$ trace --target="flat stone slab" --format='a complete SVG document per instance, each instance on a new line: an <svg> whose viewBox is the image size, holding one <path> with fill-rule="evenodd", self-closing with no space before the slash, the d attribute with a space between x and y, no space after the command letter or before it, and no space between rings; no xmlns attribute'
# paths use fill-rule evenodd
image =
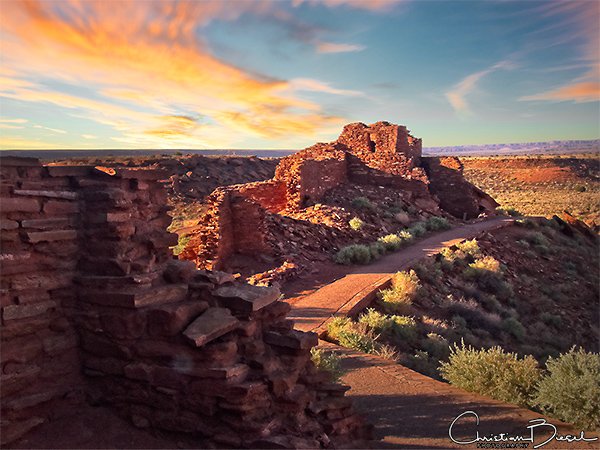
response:
<svg viewBox="0 0 600 450"><path fill-rule="evenodd" d="M273 303L279 299L280 295L279 289L275 287L256 286L245 284L241 285L232 285L222 286L213 291L213 295L218 298L221 305L238 312L244 313L248 314L252 312L257 311Z"/></svg>
<svg viewBox="0 0 600 450"><path fill-rule="evenodd" d="M84 300L93 303L109 306L114 306L126 308L139 308L178 302L184 300L187 296L187 285L181 284L172 284L168 285L139 289L131 288L118 291L111 291L92 289L82 289L79 296Z"/></svg>
<svg viewBox="0 0 600 450"><path fill-rule="evenodd" d="M239 320L232 316L230 311L225 308L211 307L197 318L187 327L183 333L190 343L196 347L201 347L207 343L237 328L239 324Z"/></svg>

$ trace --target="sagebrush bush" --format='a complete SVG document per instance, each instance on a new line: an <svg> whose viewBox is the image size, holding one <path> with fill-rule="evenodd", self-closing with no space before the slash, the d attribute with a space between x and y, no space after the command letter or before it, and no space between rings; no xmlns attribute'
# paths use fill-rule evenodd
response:
<svg viewBox="0 0 600 450"><path fill-rule="evenodd" d="M357 231L361 229L364 225L364 221L357 217L354 217L348 222L350 227L354 230Z"/></svg>
<svg viewBox="0 0 600 450"><path fill-rule="evenodd" d="M502 321L502 329L514 337L519 340L523 340L525 336L525 329L519 320L510 316Z"/></svg>
<svg viewBox="0 0 600 450"><path fill-rule="evenodd" d="M535 246L546 246L546 248L549 244L548 240L544 234L540 232L530 232L532 233L528 233L525 237L526 241Z"/></svg>
<svg viewBox="0 0 600 450"><path fill-rule="evenodd" d="M328 323L327 328L327 333L330 338L334 339L338 339L339 333L351 326L352 322L350 318L340 316L336 316L331 319Z"/></svg>
<svg viewBox="0 0 600 450"><path fill-rule="evenodd" d="M440 217L434 217L436 216L429 218L426 223L426 227L428 230L435 231L446 230L451 228L451 225L446 218Z"/></svg>
<svg viewBox="0 0 600 450"><path fill-rule="evenodd" d="M476 239L472 239L470 240L465 240L457 244L456 247L462 252L467 255L475 256L479 256L481 252L480 248Z"/></svg>
<svg viewBox="0 0 600 450"><path fill-rule="evenodd" d="M500 262L491 256L484 256L484 257L476 259L473 263L469 264L469 268L474 269L477 271L484 271L495 272L497 273L501 271ZM475 278L477 275L475 273Z"/></svg>
<svg viewBox="0 0 600 450"><path fill-rule="evenodd" d="M410 232L409 230L401 230L398 234L398 235L402 240L405 243L409 243L413 241L414 240L414 236Z"/></svg>
<svg viewBox="0 0 600 450"><path fill-rule="evenodd" d="M540 379L540 371L537 366L537 362L531 355L520 359L516 353L508 353L499 347L477 350L461 342L461 346L456 345L451 348L449 361L440 365L440 374L450 383L468 391L486 395L501 401L527 406L531 405L532 396L535 392L535 388Z"/></svg>
<svg viewBox="0 0 600 450"><path fill-rule="evenodd" d="M375 341L375 337L371 334L362 333L354 329L348 329L340 332L337 339L341 346L357 350L366 353L376 354L377 346Z"/></svg>
<svg viewBox="0 0 600 450"><path fill-rule="evenodd" d="M450 350L449 342L446 338L436 333L428 333L426 338L421 341L421 347L430 355L440 360L445 359L449 356Z"/></svg>
<svg viewBox="0 0 600 450"><path fill-rule="evenodd" d="M341 367L341 356L335 352L331 351L332 352L325 351L314 346L311 350L311 359L314 365L319 369L329 373L333 381L338 381L343 374L344 373Z"/></svg>
<svg viewBox="0 0 600 450"><path fill-rule="evenodd" d="M364 197L357 197L353 199L351 205L352 203L353 208L370 210L374 209L374 206L368 198Z"/></svg>
<svg viewBox="0 0 600 450"><path fill-rule="evenodd" d="M400 312L404 312L412 303L416 298L421 286L420 282L414 270L406 271L399 272L392 276L392 284L390 288L379 292L379 296L386 311L391 313Z"/></svg>
<svg viewBox="0 0 600 450"><path fill-rule="evenodd" d="M359 323L364 325L374 332L378 334L410 341L414 340L417 336L416 329L416 322L414 318L408 316L390 315L380 313L372 308L368 308L365 313L361 314L358 319Z"/></svg>
<svg viewBox="0 0 600 450"><path fill-rule="evenodd" d="M550 357L546 364L548 374L540 381L534 403L546 413L554 416L566 422L572 423L587 430L600 430L600 354L590 353L580 349L571 348L570 351L556 358Z"/></svg>
<svg viewBox="0 0 600 450"><path fill-rule="evenodd" d="M379 238L378 241L385 246L388 251L396 251L401 248L403 244L403 240L396 234L389 234Z"/></svg>
<svg viewBox="0 0 600 450"><path fill-rule="evenodd" d="M360 264L364 265L370 263L372 259L371 254L370 248L364 245L356 244L344 247L337 252L334 259L336 263L345 265Z"/></svg>
<svg viewBox="0 0 600 450"><path fill-rule="evenodd" d="M412 235L416 237L420 237L427 233L427 229L424 223L420 222L418 222L410 227L408 230Z"/></svg>
<svg viewBox="0 0 600 450"><path fill-rule="evenodd" d="M546 324L550 326L558 327L560 326L562 322L562 318L558 315L546 312L544 312L540 315L540 319Z"/></svg>
<svg viewBox="0 0 600 450"><path fill-rule="evenodd" d="M371 244L370 243L369 248L371 256L371 261L377 260L378 259L382 257L386 253L386 249L384 245L379 242L375 242Z"/></svg>

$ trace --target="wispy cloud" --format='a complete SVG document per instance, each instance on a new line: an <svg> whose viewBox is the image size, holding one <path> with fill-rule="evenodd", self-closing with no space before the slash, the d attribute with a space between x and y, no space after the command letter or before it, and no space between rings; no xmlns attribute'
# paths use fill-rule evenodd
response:
<svg viewBox="0 0 600 450"><path fill-rule="evenodd" d="M408 0L293 0L293 5L297 6L303 3L316 4L322 4L331 8L343 6L358 9L376 12L383 12L388 11L396 6L404 3L408 3Z"/></svg>
<svg viewBox="0 0 600 450"><path fill-rule="evenodd" d="M12 123L21 124L26 123L29 121L27 119L17 118L13 119L5 118L0 118L0 123Z"/></svg>
<svg viewBox="0 0 600 450"><path fill-rule="evenodd" d="M362 45L341 43L323 42L319 42L316 46L317 53L325 54L336 53L341 53L358 52L363 51L366 47Z"/></svg>
<svg viewBox="0 0 600 450"><path fill-rule="evenodd" d="M32 126L35 128L41 129L55 133L61 134L65 134L67 133L65 130L48 127L36 124Z"/></svg>
<svg viewBox="0 0 600 450"><path fill-rule="evenodd" d="M334 88L330 84L313 79L301 78L291 79L288 86L295 91L309 91L342 96L363 96L366 95L362 92L354 90L349 90Z"/></svg>
<svg viewBox="0 0 600 450"><path fill-rule="evenodd" d="M33 1L3 3L3 19L0 23L3 49L3 70L0 76L0 96L26 102L49 103L71 110L75 114L112 127L121 134L115 138L134 145L160 145L163 138L169 146L177 135L188 145L227 145L239 134L235 131L271 138L301 133L308 137L335 122L340 125L344 120L324 113L318 103L306 101L295 95L299 90L297 84L244 70L216 58L198 37L201 28L214 20L234 20L246 12L259 13L273 7L273 1L236 2L236 9L222 1L185 2L147 1L143 2L119 1ZM84 95L82 89L50 89L44 80L58 80L62 84L94 90L97 94ZM190 123L174 119L181 111L190 116L201 115L208 118L207 124ZM338 90L323 84L320 91L340 95L352 95L350 91ZM60 54L60 64L55 63Z"/></svg>
<svg viewBox="0 0 600 450"><path fill-rule="evenodd" d="M557 20L555 27L553 40L561 44L567 42L581 41L580 49L581 53L581 61L579 68L585 69L583 74L564 85L536 94L524 96L518 99L524 101L560 101L587 102L600 101L600 29L598 22L600 15L600 3L596 1L573 2L559 1L544 3L539 12L547 17L551 17ZM570 64L565 67L570 68L574 65Z"/></svg>
<svg viewBox="0 0 600 450"><path fill-rule="evenodd" d="M94 139L98 139L98 136L90 134L82 134L81 137L83 137L85 139L90 139L90 140Z"/></svg>
<svg viewBox="0 0 600 450"><path fill-rule="evenodd" d="M514 67L514 64L508 61L501 61L486 69L469 75L458 83L449 91L445 93L445 97L456 112L462 114L466 114L470 113L470 106L468 103L467 98L476 88L478 83L482 78L499 69L508 69Z"/></svg>

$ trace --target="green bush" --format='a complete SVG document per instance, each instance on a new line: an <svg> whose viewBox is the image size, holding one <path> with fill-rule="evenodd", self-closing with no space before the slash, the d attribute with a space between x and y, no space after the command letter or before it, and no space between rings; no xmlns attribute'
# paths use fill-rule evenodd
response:
<svg viewBox="0 0 600 450"><path fill-rule="evenodd" d="M537 361L531 356L527 356L520 360L516 353L506 353L501 347L495 347L488 349L477 350L462 343L460 347L456 345L451 348L449 362L440 364L440 372L444 379L465 390L489 396L498 400L525 406L531 405L531 398L540 379L540 372L537 366Z"/></svg>
<svg viewBox="0 0 600 450"><path fill-rule="evenodd" d="M374 206L368 198L364 197L357 197L352 200L352 207L356 208L357 209L370 210L374 209Z"/></svg>
<svg viewBox="0 0 600 450"><path fill-rule="evenodd" d="M573 348L568 352L556 358L549 357L546 366L549 374L540 381L534 403L546 413L555 416L564 421L574 424L587 430L600 430L600 354L586 352L582 349Z"/></svg>
<svg viewBox="0 0 600 450"><path fill-rule="evenodd" d="M500 214L501 214L513 217L519 217L523 215L523 214L519 212L519 211L512 207L508 207L504 208L497 208L496 211Z"/></svg>
<svg viewBox="0 0 600 450"><path fill-rule="evenodd" d="M341 367L341 356L332 351L330 352L325 351L314 346L311 350L311 359L314 365L319 369L327 372L330 374L333 381L338 381L343 374L344 373Z"/></svg>
<svg viewBox="0 0 600 450"><path fill-rule="evenodd" d="M544 234L540 232L531 232L526 235L525 238L526 241L535 246L546 246L546 248L549 244L548 240Z"/></svg>
<svg viewBox="0 0 600 450"><path fill-rule="evenodd" d="M540 315L540 320L547 325L555 327L559 327L561 325L562 321L561 317L551 313L545 312Z"/></svg>
<svg viewBox="0 0 600 450"><path fill-rule="evenodd" d="M364 225L364 221L357 217L353 217L349 222L349 226L354 230L357 231L361 229Z"/></svg>
<svg viewBox="0 0 600 450"><path fill-rule="evenodd" d="M173 255L177 256L178 255L184 250L186 246L189 242L191 238L191 236L187 235L180 235L178 238L178 244L172 248Z"/></svg>
<svg viewBox="0 0 600 450"><path fill-rule="evenodd" d="M356 264L360 264L362 265L369 264L372 260L370 248L364 245L356 244L344 247L337 252L334 259L337 264L349 265Z"/></svg>
<svg viewBox="0 0 600 450"><path fill-rule="evenodd" d="M352 326L352 322L350 318L341 316L337 316L332 318L329 322L327 326L327 333L330 338L334 339L338 339L340 333L345 330Z"/></svg>
<svg viewBox="0 0 600 450"><path fill-rule="evenodd" d="M447 339L440 335L435 333L428 333L426 339L421 340L421 347L430 355L440 360L445 359L449 356L450 351L450 347Z"/></svg>
<svg viewBox="0 0 600 450"><path fill-rule="evenodd" d="M344 330L339 333L337 340L341 346L357 350L366 353L376 354L377 348L375 337L371 334L365 334L353 329Z"/></svg>
<svg viewBox="0 0 600 450"><path fill-rule="evenodd" d="M525 336L525 329L519 320L512 317L510 317L503 320L501 325L502 329L517 339L522 340Z"/></svg>
<svg viewBox="0 0 600 450"><path fill-rule="evenodd" d="M408 316L390 315L383 314L377 311L372 308L368 308L365 313L361 314L358 319L358 323L365 325L374 332L380 335L385 335L389 337L394 337L411 341L415 339L417 335L416 330L416 322L414 318Z"/></svg>
<svg viewBox="0 0 600 450"><path fill-rule="evenodd" d="M424 223L420 222L418 222L410 227L408 230L412 235L418 238L422 236L427 233L427 229Z"/></svg>
<svg viewBox="0 0 600 450"><path fill-rule="evenodd" d="M398 235L402 240L403 242L408 243L412 242L414 239L414 237L411 232L407 230L403 230L399 232Z"/></svg>
<svg viewBox="0 0 600 450"><path fill-rule="evenodd" d="M378 259L386 253L386 248L382 243L378 242L375 242L369 245L369 249L371 256L371 261L374 261Z"/></svg>
<svg viewBox="0 0 600 450"><path fill-rule="evenodd" d="M389 234L379 238L378 241L385 246L386 250L391 251L396 251L400 249L402 245L402 239L398 235L394 234Z"/></svg>
<svg viewBox="0 0 600 450"><path fill-rule="evenodd" d="M427 220L426 224L426 228L431 231L435 231L446 230L451 228L451 226L447 219L442 217L432 217Z"/></svg>
<svg viewBox="0 0 600 450"><path fill-rule="evenodd" d="M412 304L421 288L419 280L414 270L406 271L396 273L392 278L392 284L390 288L380 291L379 295L385 310L390 313L403 312Z"/></svg>

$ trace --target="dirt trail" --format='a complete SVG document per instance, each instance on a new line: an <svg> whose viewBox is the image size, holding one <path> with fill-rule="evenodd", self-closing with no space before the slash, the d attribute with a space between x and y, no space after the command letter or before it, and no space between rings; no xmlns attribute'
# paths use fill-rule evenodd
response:
<svg viewBox="0 0 600 450"><path fill-rule="evenodd" d="M414 262L424 257L439 252L441 248L452 245L464 239L471 238L482 232L505 226L513 222L512 218L500 217L466 225L433 235L402 250L384 257L375 263L367 266L361 266L353 270L345 276L294 302L289 318L294 320L296 328L305 331L321 331L326 321L333 315L337 313L349 313L367 299L396 272L407 268Z"/></svg>
<svg viewBox="0 0 600 450"><path fill-rule="evenodd" d="M375 448L430 449L461 448L468 450L477 448L477 444L461 445L453 443L449 437L449 426L456 417L467 411L475 411L481 420L478 428L475 424L475 418L471 415L459 420L453 428L453 437L459 441L473 440L478 429L481 437L503 433L529 437L531 432L527 428L530 420L544 418L556 427L561 435L571 434L579 436L581 431L572 426L523 408L464 391L445 383L439 382L396 363L378 357L339 347L320 340L320 346L329 350L335 350L343 355L342 366L346 372L341 380L352 388L346 394L352 398L356 409L374 426ZM554 440L541 448L584 449L600 449L600 441L567 443ZM551 427L540 426L535 429L535 445L542 443L550 437ZM585 433L586 438L598 437L598 433ZM534 444L529 443L528 449L532 449Z"/></svg>
<svg viewBox="0 0 600 450"><path fill-rule="evenodd" d="M476 411L481 421L477 429L472 415L458 421L453 434L456 440L473 440L478 429L481 436L497 435L501 433L530 437L529 421L544 417L539 413L470 393L420 374L399 364L371 355L339 347L321 340L320 347L335 350L343 355L343 368L346 372L341 381L351 387L347 394L352 397L356 408L374 426L375 448L432 449L458 448L475 449L478 444L458 445L449 439L449 426L457 416L467 411ZM347 315L365 307L365 301L370 301L377 290L396 272L407 268L417 260L436 253L442 248L484 232L509 225L514 220L502 217L467 225L434 235L394 254L389 255L372 265L358 268L341 278L294 302L290 316L296 323L296 328L306 331L323 331L329 318L335 314ZM567 443L553 440L540 448L585 449L600 448L600 441ZM535 442L519 448L532 448L550 438L551 426L535 427ZM571 434L579 436L581 431L556 419L545 417L548 423L555 425L561 435ZM587 438L597 437L599 433L585 433ZM512 441L497 444L512 445Z"/></svg>

